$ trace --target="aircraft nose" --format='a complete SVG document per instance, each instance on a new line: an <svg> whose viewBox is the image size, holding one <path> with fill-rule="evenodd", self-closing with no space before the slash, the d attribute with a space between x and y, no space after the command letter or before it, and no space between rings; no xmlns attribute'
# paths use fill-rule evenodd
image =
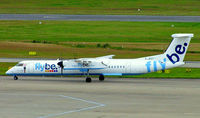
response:
<svg viewBox="0 0 200 118"><path fill-rule="evenodd" d="M6 70L6 75L8 75L12 73L11 69L10 68L7 72Z"/></svg>

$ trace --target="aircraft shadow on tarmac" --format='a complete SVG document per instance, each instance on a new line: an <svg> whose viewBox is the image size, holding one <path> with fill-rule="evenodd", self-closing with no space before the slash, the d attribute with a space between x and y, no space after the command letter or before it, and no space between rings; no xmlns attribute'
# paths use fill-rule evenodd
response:
<svg viewBox="0 0 200 118"><path fill-rule="evenodd" d="M50 77L51 78L47 77L34 77L36 78L30 77L32 78L26 77L20 77L19 80L16 81L28 81L32 82L30 81L37 82L37 81L40 82L38 81L43 82L56 82L61 83L59 82L74 83L83 83L83 84L85 83L86 85L84 78L78 77L52 77L54 78ZM146 78L107 78L103 81L99 81L97 77L96 79L95 76L92 81L93 82L88 84L97 83L101 84L106 83L128 83L126 84L130 83L128 84L133 83L131 84L136 83L140 84L149 83L149 81L137 81L143 79L143 80ZM147 80L150 78L146 79ZM156 78L151 78L154 79ZM12 80L11 78L10 80Z"/></svg>

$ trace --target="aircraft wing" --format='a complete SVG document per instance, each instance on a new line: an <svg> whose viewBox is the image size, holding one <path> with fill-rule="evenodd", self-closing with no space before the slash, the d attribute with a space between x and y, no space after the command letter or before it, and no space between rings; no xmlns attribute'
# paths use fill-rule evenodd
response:
<svg viewBox="0 0 200 118"><path fill-rule="evenodd" d="M75 60L71 60L66 63L65 62L64 70L80 70L82 72L87 72L89 70L94 70L103 69L107 68L107 65L102 62L95 60L81 59L77 59Z"/></svg>
<svg viewBox="0 0 200 118"><path fill-rule="evenodd" d="M100 58L104 59L102 58L111 59L112 59L113 56L116 56L114 55L105 55L107 56L95 57L98 59L102 59Z"/></svg>

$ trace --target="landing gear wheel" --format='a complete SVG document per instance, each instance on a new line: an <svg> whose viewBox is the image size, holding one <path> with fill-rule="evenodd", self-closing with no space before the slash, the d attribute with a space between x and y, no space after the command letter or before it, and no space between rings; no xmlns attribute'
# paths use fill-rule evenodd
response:
<svg viewBox="0 0 200 118"><path fill-rule="evenodd" d="M86 81L88 83L92 82L92 80L89 76L88 78L87 76Z"/></svg>
<svg viewBox="0 0 200 118"><path fill-rule="evenodd" d="M99 76L99 81L104 81L104 76L102 75Z"/></svg>
<svg viewBox="0 0 200 118"><path fill-rule="evenodd" d="M18 80L18 77L16 76L14 76L14 80Z"/></svg>

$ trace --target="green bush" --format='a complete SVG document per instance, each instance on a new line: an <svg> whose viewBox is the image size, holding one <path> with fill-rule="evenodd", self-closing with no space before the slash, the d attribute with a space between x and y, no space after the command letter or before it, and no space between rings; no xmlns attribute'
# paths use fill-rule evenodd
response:
<svg viewBox="0 0 200 118"><path fill-rule="evenodd" d="M99 49L101 46L101 44L98 43L97 46Z"/></svg>
<svg viewBox="0 0 200 118"><path fill-rule="evenodd" d="M110 44L107 43L102 46L103 48L107 48L111 47Z"/></svg>
<svg viewBox="0 0 200 118"><path fill-rule="evenodd" d="M41 41L36 40L32 40L32 43L41 43Z"/></svg>
<svg viewBox="0 0 200 118"><path fill-rule="evenodd" d="M86 46L83 44L77 44L76 47L79 48L84 48Z"/></svg>

